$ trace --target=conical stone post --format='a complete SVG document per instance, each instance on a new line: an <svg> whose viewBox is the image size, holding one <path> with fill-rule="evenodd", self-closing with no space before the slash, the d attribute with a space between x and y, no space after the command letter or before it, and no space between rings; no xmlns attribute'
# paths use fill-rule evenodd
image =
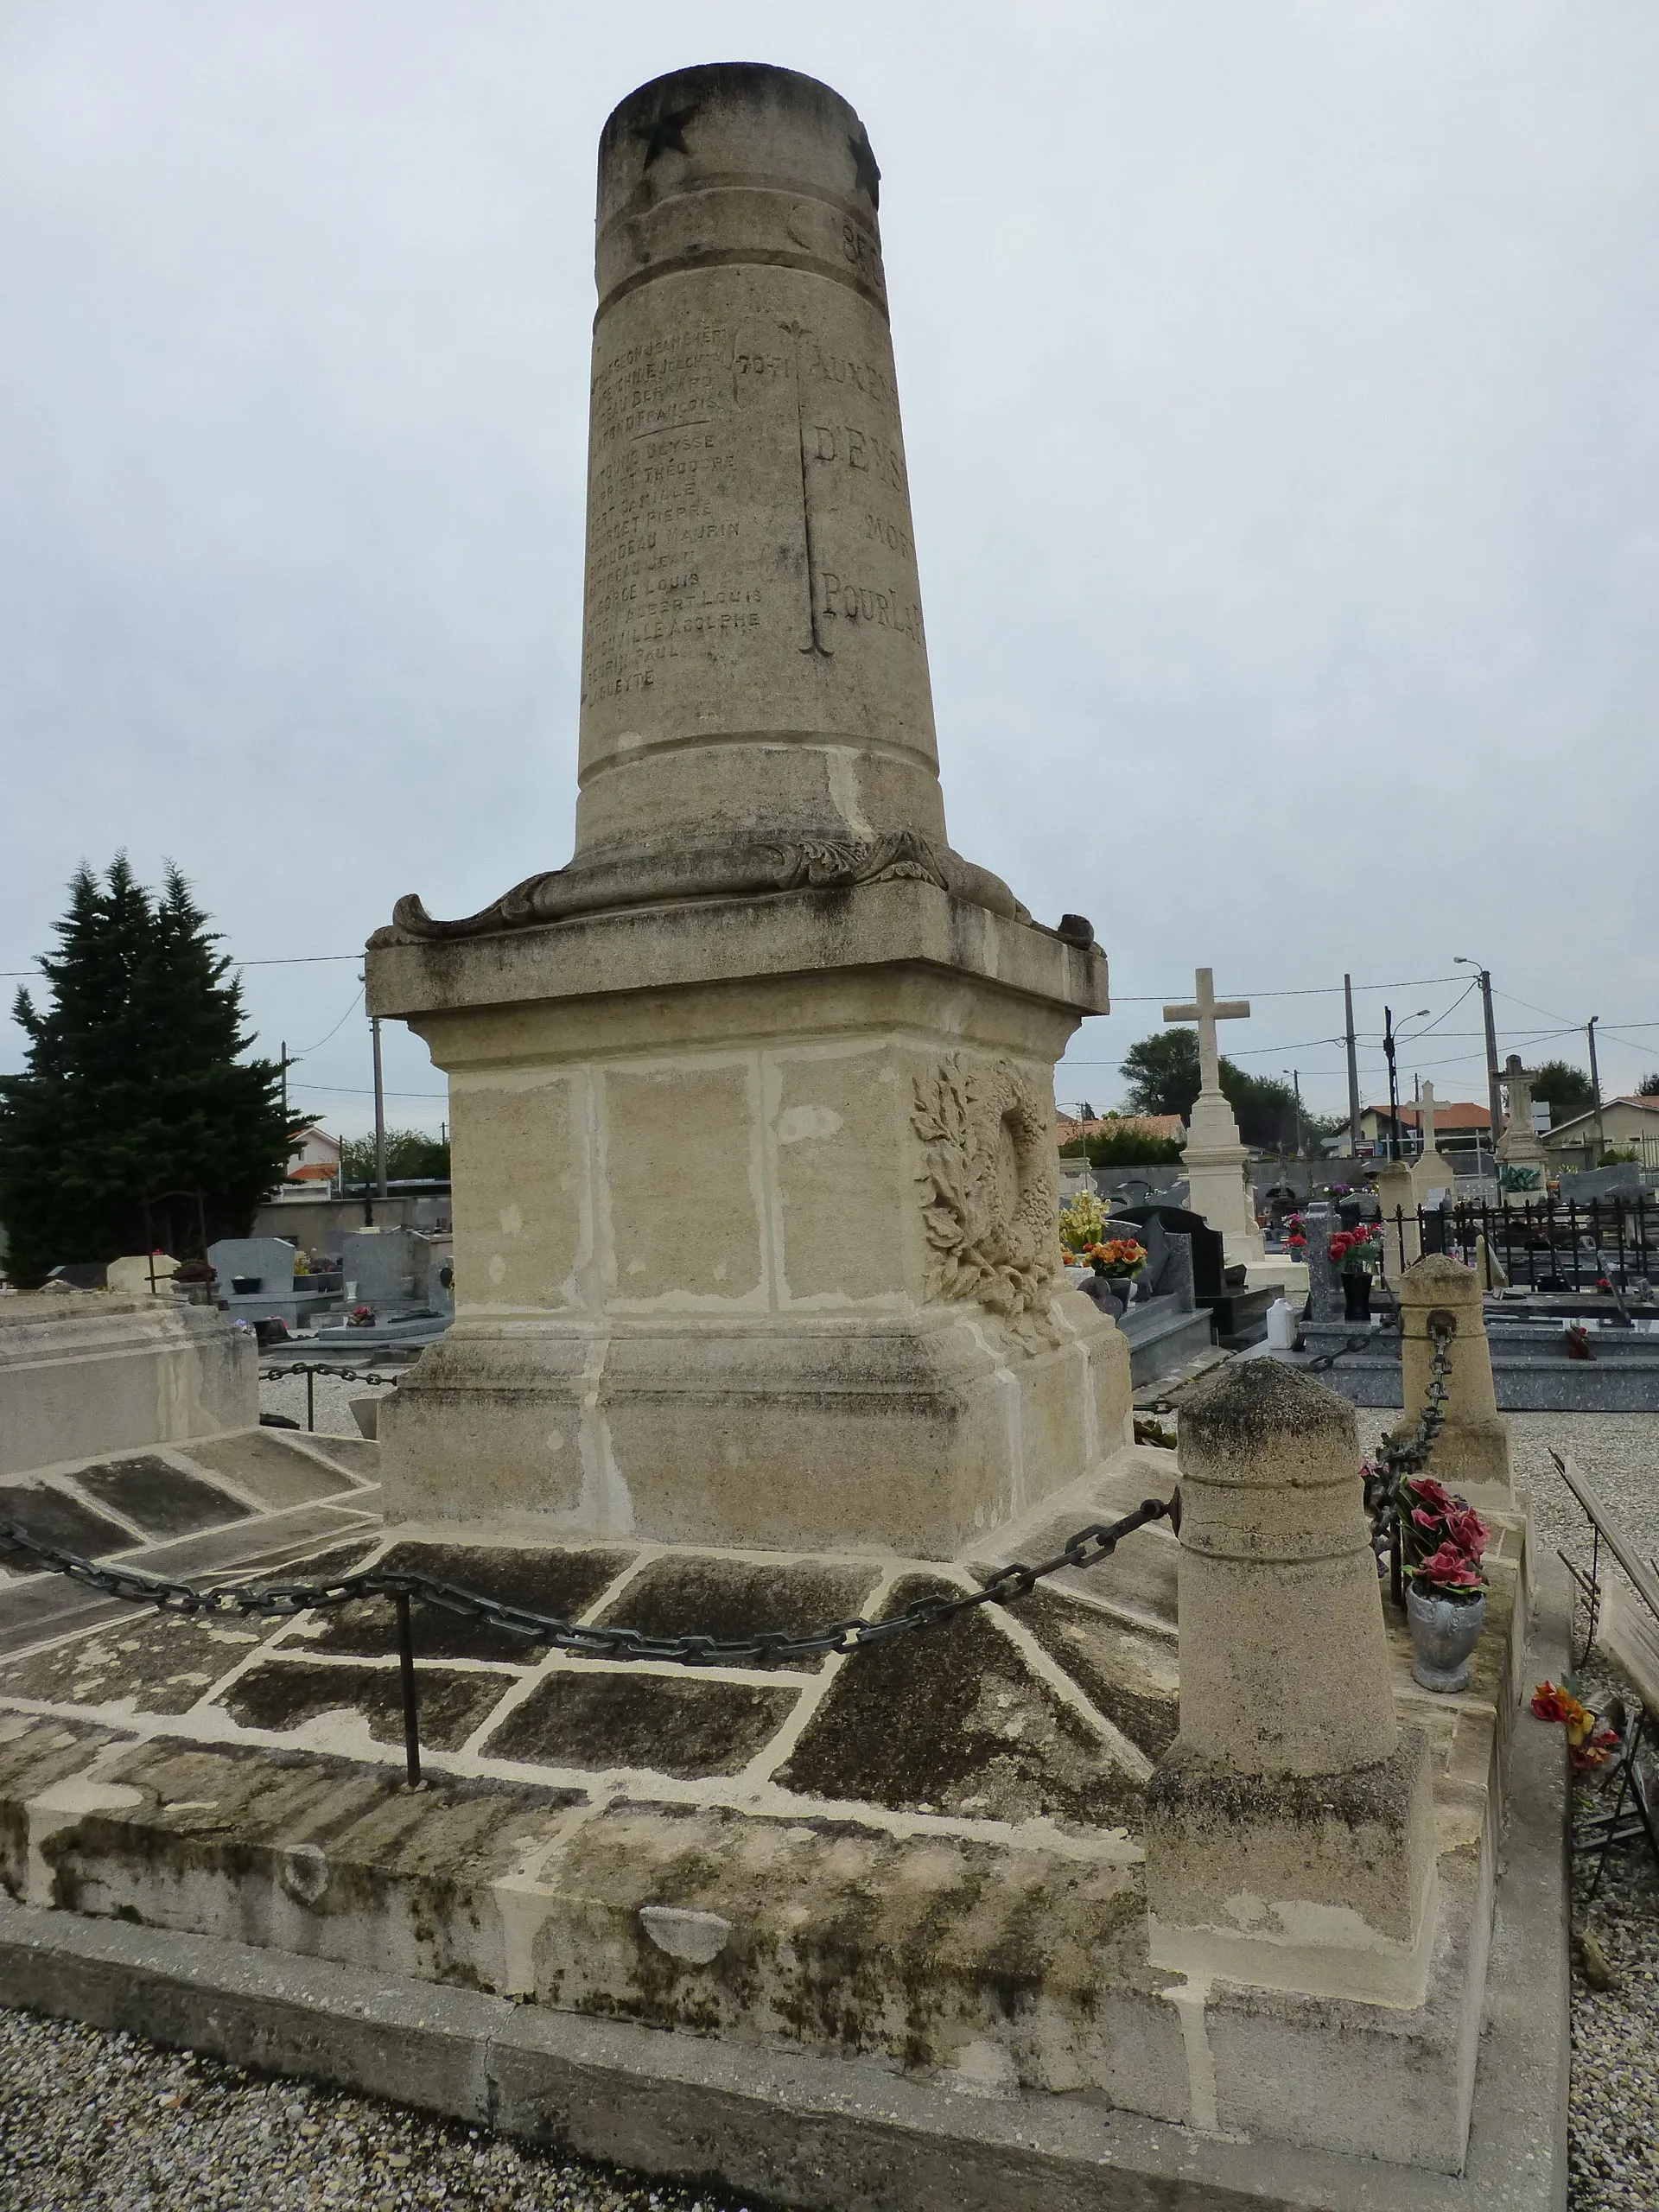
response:
<svg viewBox="0 0 1659 2212"><path fill-rule="evenodd" d="M1423 1470L1482 1510L1516 1511L1508 1425L1498 1412L1478 1274L1451 1255L1429 1253L1408 1268L1398 1283L1402 1332L1402 1351L1403 1416L1395 1433L1402 1440L1414 1435L1432 1379L1434 1344L1432 1319L1444 1313L1452 1325L1451 1366L1445 1401L1445 1420Z"/></svg>
<svg viewBox="0 0 1659 2212"><path fill-rule="evenodd" d="M1433 1828L1427 1738L1398 1726L1391 1691L1381 1597L1363 1505L1355 1412L1346 1400L1279 1362L1261 1360L1233 1367L1184 1408L1180 1427L1182 1517L1179 1591L1181 1733L1148 1786L1147 1864L1152 1963L1192 1975L1402 2006L1421 2003L1427 1987L1433 1915Z"/></svg>

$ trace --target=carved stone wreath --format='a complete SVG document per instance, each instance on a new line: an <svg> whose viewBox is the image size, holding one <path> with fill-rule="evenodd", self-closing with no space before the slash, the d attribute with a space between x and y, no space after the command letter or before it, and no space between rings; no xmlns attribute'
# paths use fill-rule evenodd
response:
<svg viewBox="0 0 1659 2212"><path fill-rule="evenodd" d="M932 1257L928 1274L929 1297L943 1300L973 1300L1004 1318L1031 1347L1053 1335L1049 1299L1058 1262L1052 1130L1037 1096L1007 1060L975 1066L951 1054L930 1075L915 1078L912 1124L925 1149L923 1218Z"/></svg>

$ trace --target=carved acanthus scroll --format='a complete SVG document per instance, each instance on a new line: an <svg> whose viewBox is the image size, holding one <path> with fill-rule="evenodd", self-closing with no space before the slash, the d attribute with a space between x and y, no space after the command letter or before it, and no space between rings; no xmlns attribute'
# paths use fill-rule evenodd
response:
<svg viewBox="0 0 1659 2212"><path fill-rule="evenodd" d="M972 1300L1009 1320L1022 1337L1049 1334L1052 1281L1059 1266L1056 1227L1058 1205L1052 1123L1033 1089L1006 1059L979 1067L951 1054L931 1075L915 1078L912 1128L924 1146L924 1222L932 1257L928 1277L929 1296L943 1300Z"/></svg>

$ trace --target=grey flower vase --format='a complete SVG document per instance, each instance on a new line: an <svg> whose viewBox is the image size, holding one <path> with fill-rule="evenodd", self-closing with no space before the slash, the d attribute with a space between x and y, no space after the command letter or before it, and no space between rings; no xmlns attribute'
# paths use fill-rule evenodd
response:
<svg viewBox="0 0 1659 2212"><path fill-rule="evenodd" d="M1406 1604L1414 1641L1413 1679L1421 1687L1435 1693L1455 1694L1467 1688L1471 1675L1470 1659L1484 1627L1486 1606L1484 1592L1471 1603L1422 1595L1414 1586L1407 1587Z"/></svg>

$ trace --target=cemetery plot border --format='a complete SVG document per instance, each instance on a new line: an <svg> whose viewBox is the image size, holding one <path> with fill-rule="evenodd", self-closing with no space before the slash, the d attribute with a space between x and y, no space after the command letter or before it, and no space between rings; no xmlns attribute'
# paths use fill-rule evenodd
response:
<svg viewBox="0 0 1659 2212"><path fill-rule="evenodd" d="M774 1664L791 1658L856 1653L990 1604L1009 1605L1063 1567L1086 1567L1110 1556L1122 1538L1163 1518L1179 1534L1180 1499L1179 1486L1168 1499L1149 1498L1113 1523L1094 1523L1075 1533L1058 1553L1034 1566L1013 1561L989 1574L979 1589L950 1599L931 1592L883 1619L849 1618L802 1634L770 1631L727 1640L694 1632L664 1637L624 1627L581 1626L422 1575L372 1570L321 1584L283 1583L251 1589L225 1584L205 1588L99 1563L30 1537L16 1522L0 1519L0 1559L18 1554L102 1593L187 1618L286 1618L369 1598L390 1599L396 1607L407 1774L411 1789L421 1783L417 1687L410 1603L414 1599L556 1649L614 1660L645 1659L687 1666Z"/></svg>

